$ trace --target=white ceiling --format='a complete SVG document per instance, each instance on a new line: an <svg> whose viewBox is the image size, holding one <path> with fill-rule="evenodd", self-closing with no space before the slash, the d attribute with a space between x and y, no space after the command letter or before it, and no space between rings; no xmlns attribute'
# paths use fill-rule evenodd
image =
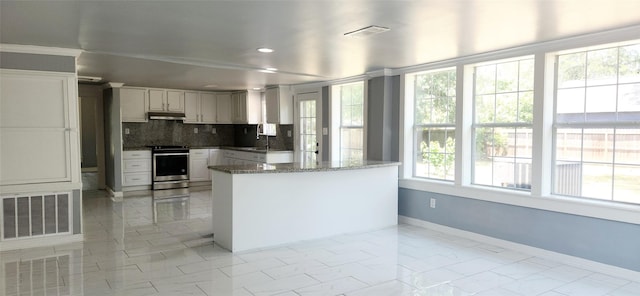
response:
<svg viewBox="0 0 640 296"><path fill-rule="evenodd" d="M391 0L296 1L292 0L220 1L13 1L1 0L0 5L0 43L84 49L78 60L78 75L99 76L109 81L141 86L194 89L206 89L205 85L218 85L215 89L243 89L275 84L292 84L339 79L385 68L398 68L570 36L640 24L640 0L421 0L413 1ZM363 39L347 37L342 34L370 25L389 27L391 31ZM265 46L276 50L270 54L257 53L256 48ZM257 71L266 67L277 67L277 73L264 73Z"/></svg>

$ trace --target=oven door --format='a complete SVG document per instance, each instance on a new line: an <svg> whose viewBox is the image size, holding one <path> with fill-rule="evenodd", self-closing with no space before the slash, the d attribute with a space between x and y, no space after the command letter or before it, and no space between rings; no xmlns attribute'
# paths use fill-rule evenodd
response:
<svg viewBox="0 0 640 296"><path fill-rule="evenodd" d="M185 180L189 179L188 173L189 157L189 153L155 153L153 156L153 182L164 181Z"/></svg>

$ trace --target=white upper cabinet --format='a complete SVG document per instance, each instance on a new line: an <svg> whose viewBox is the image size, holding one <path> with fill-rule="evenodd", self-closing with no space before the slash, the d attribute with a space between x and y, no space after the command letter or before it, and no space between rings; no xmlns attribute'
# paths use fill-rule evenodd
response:
<svg viewBox="0 0 640 296"><path fill-rule="evenodd" d="M184 104L185 108L185 118L184 123L200 123L200 108L201 110L200 101L200 93L196 92L185 92L185 100Z"/></svg>
<svg viewBox="0 0 640 296"><path fill-rule="evenodd" d="M216 123L217 107L216 96L212 93L200 93L200 122L205 123Z"/></svg>
<svg viewBox="0 0 640 296"><path fill-rule="evenodd" d="M187 91L185 94L185 114L186 116L185 123L208 123L212 124L216 123L216 109L217 111L216 96L214 93L198 92L191 92Z"/></svg>
<svg viewBox="0 0 640 296"><path fill-rule="evenodd" d="M239 92L233 93L232 98L233 123L246 124L257 124L261 122L261 110L260 93L256 91L243 91Z"/></svg>
<svg viewBox="0 0 640 296"><path fill-rule="evenodd" d="M147 122L148 120L146 114L147 109L148 111L148 102L147 89L143 88L128 88L123 87L115 90L120 92L120 100L121 108L122 122Z"/></svg>
<svg viewBox="0 0 640 296"><path fill-rule="evenodd" d="M231 93L215 93L216 101L216 123L227 124L232 123L232 112Z"/></svg>
<svg viewBox="0 0 640 296"><path fill-rule="evenodd" d="M265 93L266 107L266 123L283 124L293 124L293 102L292 93L289 86L279 86L277 87L267 88Z"/></svg>
<svg viewBox="0 0 640 296"><path fill-rule="evenodd" d="M185 92L177 90L153 89L149 89L149 111L163 112L185 112Z"/></svg>

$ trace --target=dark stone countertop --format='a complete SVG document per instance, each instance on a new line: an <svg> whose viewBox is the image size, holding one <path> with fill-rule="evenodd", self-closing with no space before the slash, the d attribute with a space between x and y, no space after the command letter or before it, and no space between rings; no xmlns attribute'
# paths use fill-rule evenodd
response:
<svg viewBox="0 0 640 296"><path fill-rule="evenodd" d="M364 169L371 168L393 166L400 166L399 162L364 160L366 161L352 162L348 163L334 162L306 163L290 163L268 164L229 165L223 165L209 166L209 169L234 174L248 174L271 173L283 173L306 172L329 171Z"/></svg>

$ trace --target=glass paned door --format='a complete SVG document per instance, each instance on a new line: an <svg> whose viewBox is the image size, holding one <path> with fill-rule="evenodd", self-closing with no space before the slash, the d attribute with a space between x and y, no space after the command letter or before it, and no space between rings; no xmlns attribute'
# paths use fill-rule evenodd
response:
<svg viewBox="0 0 640 296"><path fill-rule="evenodd" d="M297 100L297 120L298 124L297 133L297 149L298 161L305 163L315 163L321 160L320 151L320 140L321 136L318 132L320 124L318 115L320 106L319 105L319 93L310 93L306 94L299 94Z"/></svg>

